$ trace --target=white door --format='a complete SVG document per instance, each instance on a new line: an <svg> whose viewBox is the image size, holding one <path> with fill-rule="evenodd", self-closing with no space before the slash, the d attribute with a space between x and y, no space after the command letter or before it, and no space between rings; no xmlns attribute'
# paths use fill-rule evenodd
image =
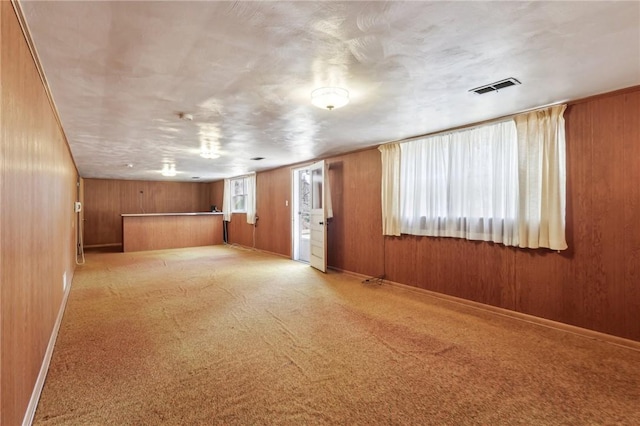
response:
<svg viewBox="0 0 640 426"><path fill-rule="evenodd" d="M326 221L327 212L325 198L326 189L325 180L325 165L324 161L320 161L310 166L309 170L311 177L311 199L310 222L310 257L309 261L311 266L323 272L326 272L326 264L327 251L326 244L327 234Z"/></svg>

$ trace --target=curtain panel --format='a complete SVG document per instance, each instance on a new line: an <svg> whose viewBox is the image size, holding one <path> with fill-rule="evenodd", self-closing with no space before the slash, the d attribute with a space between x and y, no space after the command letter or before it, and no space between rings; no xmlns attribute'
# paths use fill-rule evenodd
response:
<svg viewBox="0 0 640 426"><path fill-rule="evenodd" d="M566 218L566 150L564 113L566 104L515 116L514 120L517 127L519 159L519 190L522 195L519 201L519 225L520 247L536 248L545 247L557 250L563 250L567 248L565 236Z"/></svg>
<svg viewBox="0 0 640 426"><path fill-rule="evenodd" d="M401 236L400 217L400 162L401 150L399 142L383 145L378 148L381 153L382 169L381 203L382 207L382 225L383 235L397 236Z"/></svg>
<svg viewBox="0 0 640 426"><path fill-rule="evenodd" d="M224 179L223 194L223 205L222 203L223 220L229 222L231 221L232 212L231 205L231 194L230 179Z"/></svg>
<svg viewBox="0 0 640 426"><path fill-rule="evenodd" d="M246 177L247 181L247 190L246 207L246 211L247 223L250 224L255 225L256 221L256 174L252 173Z"/></svg>

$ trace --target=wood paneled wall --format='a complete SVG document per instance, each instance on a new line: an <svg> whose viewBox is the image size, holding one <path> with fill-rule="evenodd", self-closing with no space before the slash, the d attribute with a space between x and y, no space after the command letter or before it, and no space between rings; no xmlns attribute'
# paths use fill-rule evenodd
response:
<svg viewBox="0 0 640 426"><path fill-rule="evenodd" d="M262 250L287 256L291 256L291 170L287 167L257 174L256 185L258 196L256 200L256 209L258 217L256 231L256 247Z"/></svg>
<svg viewBox="0 0 640 426"><path fill-rule="evenodd" d="M386 274L388 279L430 290L635 340L640 340L640 286L640 143L640 90L603 96L571 105L565 114L567 139L567 235L569 250L559 253L546 250L522 250L496 244L444 238L426 238L407 236L386 239Z"/></svg>
<svg viewBox="0 0 640 426"><path fill-rule="evenodd" d="M291 257L291 169L287 167L258 173L256 177L257 198L256 203L256 210L258 218L255 230L255 242L254 238L254 226L246 223L246 214L233 214L231 222L227 223L229 244L237 244ZM214 188L212 192L221 204L223 191L223 181L213 183Z"/></svg>
<svg viewBox="0 0 640 426"><path fill-rule="evenodd" d="M76 222L73 205L77 195L78 174L19 25L16 15L10 2L2 1L0 5L0 141L0 233L1 237L0 266L1 361L0 366L0 425L18 425L22 423L38 376L63 298L63 275L71 282L75 265L75 240Z"/></svg>
<svg viewBox="0 0 640 426"><path fill-rule="evenodd" d="M331 158L325 161L329 164L329 177L334 215L328 226L328 265L340 269L372 276L381 276L384 272L384 240L382 234L381 203L381 168L379 151L373 149Z"/></svg>
<svg viewBox="0 0 640 426"><path fill-rule="evenodd" d="M381 162L376 148L327 159L335 217L328 228L328 262L330 266L370 276L385 275L388 280L635 340L640 341L640 179L640 87L624 91L600 96L571 104L565 113L567 141L567 235L569 250L558 253L547 250L523 250L497 244L456 239L407 236L382 238L381 231L380 192ZM290 256L291 220L289 207L283 208L282 202L289 199L291 191L290 167L258 173L258 209L257 248ZM230 233L231 241L251 246L239 229ZM241 223L233 226L245 229Z"/></svg>
<svg viewBox="0 0 640 426"><path fill-rule="evenodd" d="M210 210L212 193L211 184L207 183L111 180L103 179L84 179L84 192L85 202L84 206L85 228L84 241L86 246L113 244L122 244L122 227L121 214L146 213L167 213L202 212Z"/></svg>
<svg viewBox="0 0 640 426"><path fill-rule="evenodd" d="M215 205L219 211L222 211L223 201L224 183L225 182L221 180L208 184L209 192L209 202L210 206Z"/></svg>
<svg viewBox="0 0 640 426"><path fill-rule="evenodd" d="M226 223L229 244L236 244L247 247L254 247L258 248L257 244L254 246L254 226L246 222L246 214L242 213L232 213L231 221Z"/></svg>
<svg viewBox="0 0 640 426"><path fill-rule="evenodd" d="M123 216L123 251L128 252L203 246L223 244L222 222L222 214L200 214L198 215L163 215L141 216Z"/></svg>
<svg viewBox="0 0 640 426"><path fill-rule="evenodd" d="M634 90L603 96L571 105L565 114L566 124L568 174L567 179L567 217L569 250L562 254L516 251L517 310L539 316L640 341L640 204L640 87Z"/></svg>

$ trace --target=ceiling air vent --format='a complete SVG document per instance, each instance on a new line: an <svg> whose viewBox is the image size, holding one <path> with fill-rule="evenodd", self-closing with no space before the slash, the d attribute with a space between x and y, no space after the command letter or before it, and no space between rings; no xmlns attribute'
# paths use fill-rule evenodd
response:
<svg viewBox="0 0 640 426"><path fill-rule="evenodd" d="M512 86L519 85L521 84L517 79L513 78L509 78L469 90L470 92L474 92L478 94L483 94L496 91Z"/></svg>

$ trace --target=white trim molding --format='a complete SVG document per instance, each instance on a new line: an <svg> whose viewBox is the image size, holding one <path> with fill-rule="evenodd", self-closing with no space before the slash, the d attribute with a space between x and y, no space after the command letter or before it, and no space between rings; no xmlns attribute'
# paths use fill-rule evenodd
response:
<svg viewBox="0 0 640 426"><path fill-rule="evenodd" d="M22 423L22 426L31 426L33 422L38 403L44 386L45 381L52 357L53 352L57 337L64 314L68 298L70 293L73 276L73 271L71 276L67 278L67 284L59 310L56 321L54 325L40 370Z"/></svg>

